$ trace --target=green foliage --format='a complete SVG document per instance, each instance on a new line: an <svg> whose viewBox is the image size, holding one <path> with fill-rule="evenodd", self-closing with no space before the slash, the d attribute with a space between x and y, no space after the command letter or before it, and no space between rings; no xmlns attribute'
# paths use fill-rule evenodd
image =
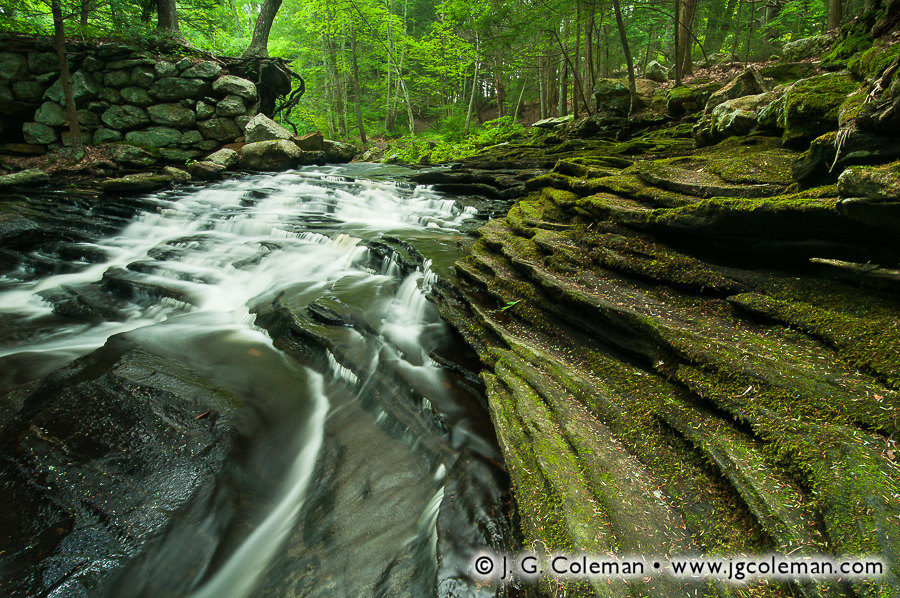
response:
<svg viewBox="0 0 900 598"><path fill-rule="evenodd" d="M393 143L392 150L387 152L387 156L393 156L395 160L406 163L438 163L452 161L475 154L486 147L525 137L525 128L511 117L503 117L485 123L480 127L475 128L467 135L455 129L450 131L446 135L441 132L434 132L424 135L400 138Z"/></svg>
<svg viewBox="0 0 900 598"><path fill-rule="evenodd" d="M589 98L596 79L624 75L624 55L616 28L601 5L589 0L543 0L539 4L522 0L339 0L284 0L272 27L268 45L269 55L290 59L292 68L304 77L307 92L288 116L302 133L317 129L330 138L351 140L361 136L358 118L369 136L397 137L416 134L417 141L402 140L403 155L437 160L451 158L451 152L500 143L517 130L512 115L530 119L570 114L573 97L584 115L581 97ZM826 14L826 3L816 0L787 0L768 7L738 0L711 0L699 2L692 32L709 52L735 53L741 57L769 57L782 42L820 32ZM153 48L181 48L171 34L156 30L156 9L145 0L62 0L68 36L116 38ZM193 48L222 55L240 55L248 46L262 0L177 0L181 33ZM670 8L643 0L625 0L622 5L627 35L638 72L652 59L671 64L673 31ZM49 0L8 0L0 9L0 30L51 34ZM833 54L843 60L872 43L861 28L847 28ZM845 0L845 13L850 15L861 0ZM499 117L503 119L476 128L472 123ZM699 44L694 44L694 59L700 59ZM577 85L572 70L579 72Z"/></svg>

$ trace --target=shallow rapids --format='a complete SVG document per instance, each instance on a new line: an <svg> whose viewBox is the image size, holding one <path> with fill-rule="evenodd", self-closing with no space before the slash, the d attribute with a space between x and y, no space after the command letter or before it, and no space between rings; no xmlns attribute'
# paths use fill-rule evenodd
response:
<svg viewBox="0 0 900 598"><path fill-rule="evenodd" d="M476 386L465 372L468 355L425 296L458 255L459 227L474 211L430 190L391 181L381 166L351 165L245 177L200 188L165 191L142 200L143 209L115 236L36 250L0 279L0 392L16 391L80 357L89 361L107 353L140 361L145 354L185 369L211 391L228 397L234 411L197 413L197 426L232 426L235 439L220 474L161 480L173 505L125 526L127 551L111 541L82 549L86 561L67 570L73 537L86 538L80 518L67 538L42 545L42 559L24 549L0 552L0 566L12 572L25 561L41 571L20 574L23 595L59 592L91 596L413 596L492 595L493 589L477 587L466 575L469 552L505 541L498 503L505 483L493 464L500 460ZM71 485L79 464L68 463ZM32 395L25 404L40 409Z"/></svg>

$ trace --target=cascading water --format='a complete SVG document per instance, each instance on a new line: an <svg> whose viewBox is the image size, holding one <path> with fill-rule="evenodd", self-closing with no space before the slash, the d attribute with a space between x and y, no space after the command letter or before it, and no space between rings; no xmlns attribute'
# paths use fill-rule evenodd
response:
<svg viewBox="0 0 900 598"><path fill-rule="evenodd" d="M492 593L464 579L465 542L484 541L483 521L470 520L468 528L439 531L441 516L457 525L463 512L487 512L499 485L465 463L487 463L498 458L492 436L486 432L470 388L432 357L458 348L424 294L457 255L458 227L472 212L431 191L373 178L375 167L359 165L253 176L200 188L158 193L120 234L69 248L79 259L61 261L50 274L40 274L30 256L0 280L0 323L16 321L0 351L0 393L12 390L99 348L115 335L141 351L171 359L238 401L234 419L242 450L226 475L208 486L206 507L196 498L164 524L130 545L135 553L106 565L81 565L42 587L22 583L36 592L92 588L86 595L225 596L436 595L438 586L473 595ZM492 488L482 493L454 493L451 503L443 504L447 486ZM91 321L63 316L75 305L90 310ZM229 509L209 510L209 504L228 504Z"/></svg>

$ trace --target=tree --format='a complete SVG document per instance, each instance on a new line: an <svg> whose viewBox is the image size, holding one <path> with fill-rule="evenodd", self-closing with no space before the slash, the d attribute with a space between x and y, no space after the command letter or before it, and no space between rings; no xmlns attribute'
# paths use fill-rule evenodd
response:
<svg viewBox="0 0 900 598"><path fill-rule="evenodd" d="M624 54L626 59L628 74L630 97L629 114L633 111L636 97L636 85L632 57L619 0L612 0L618 28Z"/></svg>
<svg viewBox="0 0 900 598"><path fill-rule="evenodd" d="M830 0L829 5L827 27L832 30L840 28L842 19L842 0Z"/></svg>
<svg viewBox="0 0 900 598"><path fill-rule="evenodd" d="M180 37L180 31L178 17L175 0L156 0L157 10L157 28L166 31L173 32Z"/></svg>
<svg viewBox="0 0 900 598"><path fill-rule="evenodd" d="M282 0L264 0L255 24L250 44L242 56L249 57L268 57L268 42L271 28L277 13L282 4Z"/></svg>
<svg viewBox="0 0 900 598"><path fill-rule="evenodd" d="M74 154L79 160L83 155L83 146L73 93L65 46L65 33L60 0L51 0L51 6L54 28L54 43L57 54L60 73L60 82L65 98L66 116L70 127L71 143Z"/></svg>

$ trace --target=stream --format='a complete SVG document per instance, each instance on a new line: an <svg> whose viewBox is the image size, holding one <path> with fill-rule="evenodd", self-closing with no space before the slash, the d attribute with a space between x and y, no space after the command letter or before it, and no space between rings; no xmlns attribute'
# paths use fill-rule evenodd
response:
<svg viewBox="0 0 900 598"><path fill-rule="evenodd" d="M12 596L190 596L196 598L262 596L493 596L498 589L476 584L467 574L471 555L485 547L500 551L513 545L503 503L508 483L476 378L477 360L444 322L427 296L461 254L464 227L475 211L431 190L402 182L410 171L371 163L245 176L205 186L170 190L139 198L139 210L114 235L45 244L29 252L0 279L0 394L0 566L0 593Z"/></svg>

